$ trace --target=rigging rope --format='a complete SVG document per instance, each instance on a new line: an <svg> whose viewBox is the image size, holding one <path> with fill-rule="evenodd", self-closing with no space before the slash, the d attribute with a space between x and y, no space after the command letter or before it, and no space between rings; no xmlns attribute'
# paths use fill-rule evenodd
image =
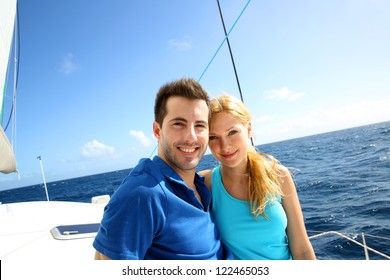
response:
<svg viewBox="0 0 390 280"><path fill-rule="evenodd" d="M241 101L244 102L242 93L238 76L233 55L231 48L229 39L227 33L225 24L221 8L219 0L217 0L217 2L222 23L225 35L226 40L228 47L235 75L238 88L240 95ZM249 5L249 2L248 3Z"/></svg>
<svg viewBox="0 0 390 280"><path fill-rule="evenodd" d="M241 12L234 23L227 34L225 31L225 37L221 43L211 59L202 73L198 80L199 81L200 81L206 72L216 56L222 47L225 42L226 41L227 41L230 34L246 9L249 4L251 0L248 0L247 4L246 4ZM218 4L219 6L219 1Z"/></svg>
<svg viewBox="0 0 390 280"><path fill-rule="evenodd" d="M202 78L217 55L225 42L226 41L227 41L232 61L234 69L239 90L242 102L244 102L243 99L239 82L237 72L235 66L234 61L231 50L230 45L228 38L230 34L243 14L247 7L251 1L252 0L248 0L247 4L244 7L232 26L229 31L230 32L226 32L226 30L220 6L219 1L217 0L221 18L223 24L225 35L225 36L221 43L213 55L211 59L198 79L198 82L200 82ZM155 151L157 147L157 144L149 157L150 158L151 158ZM252 137L251 136L251 141L253 146L254 146Z"/></svg>
<svg viewBox="0 0 390 280"><path fill-rule="evenodd" d="M224 31L225 35L225 37L228 47L231 59L236 81L240 95L241 100L244 104L244 100L243 97L239 80L238 75L236 68L230 43L223 16L219 0L217 0L220 16ZM251 0L249 0L238 18L239 19L248 5L250 1ZM254 144L253 138L251 135L250 138L252 146L256 146ZM238 19L235 21L237 22ZM235 25L234 23L233 27Z"/></svg>

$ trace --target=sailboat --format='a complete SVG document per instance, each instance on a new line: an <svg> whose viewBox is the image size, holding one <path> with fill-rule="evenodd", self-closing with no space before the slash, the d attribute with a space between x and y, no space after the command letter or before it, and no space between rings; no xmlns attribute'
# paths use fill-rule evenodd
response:
<svg viewBox="0 0 390 280"><path fill-rule="evenodd" d="M92 260L94 255L94 249L92 245L93 239L97 232L103 213L104 208L110 197L106 195L92 198L90 203L50 201L48 196L46 201L39 201L4 204L0 204L0 260L20 262L29 261L38 257L40 262L50 261L54 258L59 264L71 260ZM15 34L15 22L17 22L17 0L1 0L0 17L0 80L3 89L0 98L0 117L4 117L3 113L4 101L7 83L7 72L10 68L10 60L13 38ZM0 125L0 172L8 174L17 171L17 163L13 145ZM221 45L226 41L229 45L228 33L225 28L225 39ZM320 234L326 234L339 234L334 231ZM318 234L310 238L315 238L321 236ZM361 247L367 248L365 244Z"/></svg>
<svg viewBox="0 0 390 280"><path fill-rule="evenodd" d="M18 203L0 204L0 260L23 262L31 260L39 256L40 261L48 261L54 258L59 262L67 260L84 260L93 259L95 250L92 246L93 238L96 234L103 214L104 205L108 202L109 196L104 196L93 197L90 203L50 201L48 196L47 201L25 202ZM17 0L1 0L0 17L0 77L2 88L0 96L0 117L3 117L4 100L7 86L7 73L9 69L12 43L15 36L17 17ZM0 131L0 172L7 174L17 171L16 158L12 144L1 126Z"/></svg>
<svg viewBox="0 0 390 280"><path fill-rule="evenodd" d="M0 32L1 36L0 47L0 78L2 89L1 87L2 92L0 92L0 172L7 174L12 172L16 172L16 160L13 148L2 126L2 122L4 115L3 108L4 110L4 100L7 86L6 82L8 63L8 59L10 55L13 35L14 25L16 14L16 1L6 0L8 1L3 1L5 5L1 8L0 13Z"/></svg>

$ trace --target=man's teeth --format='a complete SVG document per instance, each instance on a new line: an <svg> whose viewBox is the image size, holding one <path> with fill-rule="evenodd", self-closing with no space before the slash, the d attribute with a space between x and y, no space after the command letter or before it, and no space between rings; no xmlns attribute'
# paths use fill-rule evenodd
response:
<svg viewBox="0 0 390 280"><path fill-rule="evenodd" d="M195 151L195 148L187 149L189 148L180 148L181 151L182 149L182 151L187 153L191 153Z"/></svg>

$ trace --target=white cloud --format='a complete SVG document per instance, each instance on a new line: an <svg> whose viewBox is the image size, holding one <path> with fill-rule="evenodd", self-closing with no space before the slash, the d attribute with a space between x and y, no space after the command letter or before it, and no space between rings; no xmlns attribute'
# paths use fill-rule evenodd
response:
<svg viewBox="0 0 390 280"><path fill-rule="evenodd" d="M186 36L182 39L173 39L168 41L169 48L170 47L176 49L179 51L189 51L192 47L192 40L190 36Z"/></svg>
<svg viewBox="0 0 390 280"><path fill-rule="evenodd" d="M106 145L96 140L93 140L88 142L82 147L81 151L81 155L86 158L98 158L105 157L109 155L113 155L114 153L114 148Z"/></svg>
<svg viewBox="0 0 390 280"><path fill-rule="evenodd" d="M287 87L283 87L279 89L274 89L265 91L264 94L267 98L272 99L287 100L291 101L300 99L304 94L303 92L299 92L293 91L287 88Z"/></svg>
<svg viewBox="0 0 390 280"><path fill-rule="evenodd" d="M72 74L73 73L79 68L75 61L74 60L74 55L71 53L67 53L63 58L60 67L60 71L66 75Z"/></svg>
<svg viewBox="0 0 390 280"><path fill-rule="evenodd" d="M150 138L148 137L141 131L130 130L129 134L139 142L140 142L143 147L151 147L153 145L154 141Z"/></svg>
<svg viewBox="0 0 390 280"><path fill-rule="evenodd" d="M380 100L376 101L364 101L353 103L347 105L330 108L317 108L303 112L299 115L277 115L261 119L255 119L254 130L254 134L256 139L256 143L267 143L294 138L332 131L369 124L381 122L390 120L388 109L390 106L390 100Z"/></svg>
<svg viewBox="0 0 390 280"><path fill-rule="evenodd" d="M261 116L255 119L254 122L257 123L262 123L267 122L273 119L273 117L268 115L265 115Z"/></svg>

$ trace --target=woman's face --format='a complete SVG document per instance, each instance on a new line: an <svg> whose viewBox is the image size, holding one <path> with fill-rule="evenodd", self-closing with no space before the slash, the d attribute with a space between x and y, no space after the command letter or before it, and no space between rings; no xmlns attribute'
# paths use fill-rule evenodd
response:
<svg viewBox="0 0 390 280"><path fill-rule="evenodd" d="M239 119L230 113L222 112L213 114L209 125L210 128L209 133L209 148L216 159L224 165L231 168L236 167L245 162L246 164L247 157L248 145L249 145L248 141L251 129L250 123L247 125L242 124Z"/></svg>

